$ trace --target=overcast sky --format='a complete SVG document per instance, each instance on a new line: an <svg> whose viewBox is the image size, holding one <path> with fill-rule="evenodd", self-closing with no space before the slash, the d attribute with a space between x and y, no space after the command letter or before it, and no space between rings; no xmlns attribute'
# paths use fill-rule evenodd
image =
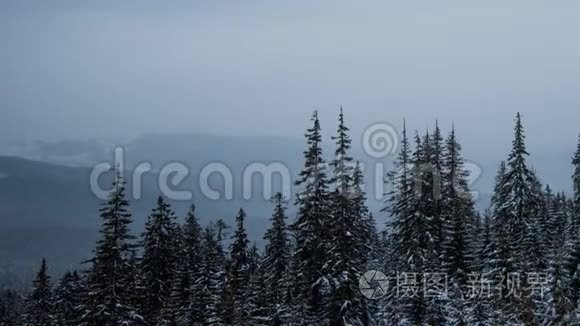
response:
<svg viewBox="0 0 580 326"><path fill-rule="evenodd" d="M502 137L500 149L503 154L509 146L514 113L521 110L532 146L548 146L559 141L572 150L580 125L580 45L578 41L580 2L576 1L359 1L119 1L37 0L0 0L0 136L7 138L81 138L107 136L131 136L146 132L207 132L235 135L279 135L301 137L313 109L319 109L326 132L333 131L338 107L342 104L354 132L375 121L387 121L399 125L405 116L412 128L424 129L437 117L445 128L455 123L466 146L489 146Z"/></svg>

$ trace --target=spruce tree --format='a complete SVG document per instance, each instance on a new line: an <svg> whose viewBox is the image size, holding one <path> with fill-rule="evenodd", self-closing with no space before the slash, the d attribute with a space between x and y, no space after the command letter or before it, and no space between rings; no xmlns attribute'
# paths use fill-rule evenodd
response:
<svg viewBox="0 0 580 326"><path fill-rule="evenodd" d="M391 185L391 189L387 195L386 207L382 210L390 214L386 227L390 232L390 239L387 240L391 242L389 255L393 261L390 268L385 269L390 272L402 270L406 261L404 257L406 244L410 239L408 233L411 215L411 206L414 196L414 184L411 173L412 169L411 150L406 131L406 127L404 124L402 133L401 148L392 170L387 174L387 180Z"/></svg>
<svg viewBox="0 0 580 326"><path fill-rule="evenodd" d="M446 228L444 201L445 194L443 193L444 181L443 175L448 167L444 166L447 162L445 160L449 160L448 153L445 152L449 150L449 139L445 145L439 124L437 119L435 122L435 128L430 140L430 146L431 150L429 164L432 171L433 179L433 191L436 195L433 202L433 219L432 223L435 229L434 240L436 255L439 259L445 252ZM442 267L443 263L435 264ZM453 137L455 137L454 129L453 131L452 129ZM443 267L437 270L439 271L443 271ZM458 146L458 151L460 151L460 146Z"/></svg>
<svg viewBox="0 0 580 326"><path fill-rule="evenodd" d="M532 223L528 227L527 239L526 243L533 247L528 249L527 254L531 261L529 263L531 269L536 272L547 273L549 268L549 261L551 254L552 239L549 231L550 223L550 218L547 213L546 195L541 182L537 176L536 172L532 169L532 174L533 178L531 182L532 195L533 201L529 204L532 208L531 213L531 219Z"/></svg>
<svg viewBox="0 0 580 326"><path fill-rule="evenodd" d="M415 185L414 196L412 204L412 214L410 234L413 239L409 247L407 258L410 259L409 272L419 275L417 284L423 291L411 298L411 310L409 315L411 320L416 323L440 323L442 318L438 302L440 293L432 293L426 282L426 276L430 273L438 273L440 269L439 245L435 243L440 227L440 220L436 218L438 203L441 195L439 186L440 171L436 170L432 162L433 149L429 133L426 133L421 142L420 136L416 134L416 146L413 158L413 168L412 175Z"/></svg>
<svg viewBox="0 0 580 326"><path fill-rule="evenodd" d="M305 132L308 147L305 153L305 164L296 183L302 189L297 195L296 204L298 208L298 218L292 226L296 243L296 249L293 256L295 277L294 302L295 307L294 314L294 324L301 325L318 324L323 322L324 307L329 284L322 274L324 269L329 245L329 236L327 228L330 222L328 196L328 183L325 162L322 155L320 124L317 112L312 116L313 126Z"/></svg>
<svg viewBox="0 0 580 326"><path fill-rule="evenodd" d="M248 270L249 278L247 294L246 293L247 306L250 311L250 325L272 324L272 319L270 314L269 303L266 295L266 287L264 270L262 264L263 259L255 242L248 251L248 255L249 265Z"/></svg>
<svg viewBox="0 0 580 326"><path fill-rule="evenodd" d="M271 226L265 233L264 238L266 245L262 265L265 287L264 296L268 305L269 316L271 316L270 323L274 326L279 326L283 324L288 317L290 311L289 309L288 294L291 288L289 280L291 252L290 237L286 221L286 202L281 193L277 193L273 198L273 202L275 206L271 221Z"/></svg>
<svg viewBox="0 0 580 326"><path fill-rule="evenodd" d="M507 166L504 160L499 166L495 180L495 184L491 202L492 217L491 228L492 242L490 248L486 253L483 277L488 281L492 281L497 286L499 290L493 301L493 310L497 312L498 318L501 317L497 322L504 323L519 320L509 300L508 294L509 292L505 283L510 273L517 273L517 267L513 258L515 250L511 245L511 233L509 212L507 188L505 186L507 175Z"/></svg>
<svg viewBox="0 0 580 326"><path fill-rule="evenodd" d="M330 181L335 186L335 190L330 195L330 206L332 218L329 220L327 229L330 235L330 243L326 268L324 272L331 284L332 290L326 310L326 315L331 325L341 325L345 323L355 325L362 325L367 319L367 313L365 305L358 288L358 280L361 273L360 268L365 268L361 264L361 257L367 257L368 232L365 227L367 215L360 205L364 206L364 196L360 204L360 198L355 198L355 188L362 185L354 185L352 159L349 154L351 141L348 133L349 129L345 126L343 113L341 109L337 134L333 139L336 143L335 159L330 164L333 169L334 174Z"/></svg>
<svg viewBox="0 0 580 326"><path fill-rule="evenodd" d="M442 199L444 230L442 263L448 279L450 301L447 308L447 317L451 324L465 324L468 314L463 291L468 282L468 275L474 271L474 249L472 245L476 244L473 238L474 205L467 182L468 173L464 168L464 163L461 153L461 146L457 141L454 127L446 142L446 149L444 157L442 177L443 182Z"/></svg>
<svg viewBox="0 0 580 326"><path fill-rule="evenodd" d="M538 213L540 200L538 197L538 192L534 189L537 179L533 171L529 169L526 163L526 157L529 155L525 146L525 136L519 112L516 117L515 134L512 150L507 162L508 168L503 185L504 192L507 196L504 208L508 215L508 222L511 229L511 248L515 251L513 258L522 272L529 270L528 262L530 257L526 257L527 250L524 246L528 234L531 230L527 227L535 225Z"/></svg>
<svg viewBox="0 0 580 326"><path fill-rule="evenodd" d="M14 290L2 290L0 293L0 326L13 326L22 325L22 321L21 319L23 312L23 299L21 294Z"/></svg>
<svg viewBox="0 0 580 326"><path fill-rule="evenodd" d="M572 163L574 170L572 177L573 188L574 192L572 200L572 209L568 234L569 234L567 247L569 248L569 255L566 260L565 271L569 279L568 284L568 294L567 296L570 301L570 308L566 313L570 315L576 312L571 310L576 308L578 306L580 298L580 134L578 140L578 146L573 158Z"/></svg>
<svg viewBox="0 0 580 326"><path fill-rule="evenodd" d="M573 221L574 221L576 232L580 231L580 171L580 133L578 137L578 142L577 149L575 153L573 158L572 163L574 170L572 178L574 194L572 201L573 200L574 207L573 205L574 218Z"/></svg>
<svg viewBox="0 0 580 326"><path fill-rule="evenodd" d="M367 196L365 190L364 176L359 161L356 161L353 173L353 184L351 189L352 205L352 210L355 220L352 230L355 240L355 247L352 259L356 264L356 277L353 277L353 283L350 283L351 288L354 292L353 301L353 305L358 313L363 324L367 325L372 323L374 319L373 313L376 313L378 306L376 301L370 302L363 297L360 291L358 281L363 274L370 270L382 269L382 259L384 258L383 245L379 235L374 217L367 205Z"/></svg>
<svg viewBox="0 0 580 326"><path fill-rule="evenodd" d="M557 200L550 186L546 185L543 192L541 210L541 215L543 216L543 220L545 224L545 234L544 234L547 247L545 248L547 257L548 258L552 259L556 252L561 246L557 245L560 239L559 235L563 233L564 230L559 230L559 227L565 227L565 219L563 224L559 225L559 218L557 212Z"/></svg>
<svg viewBox="0 0 580 326"><path fill-rule="evenodd" d="M524 276L531 272L544 272L538 270L544 258L539 250L538 230L540 223L540 206L541 200L538 188L539 183L533 171L527 166L526 159L528 155L525 144L525 136L519 112L516 117L512 149L507 162L507 171L501 185L502 203L498 209L502 212L502 220L498 221L498 227L507 230L506 239L509 252L509 256L505 257L506 263L513 264L509 270L503 270L508 273L518 273ZM532 298L524 294L521 298L513 297L509 299L509 307L518 307L513 312L522 323L536 323L534 312L536 308ZM527 286L523 278L522 282L525 289ZM501 285L507 288L507 283ZM508 282L505 276L503 281Z"/></svg>
<svg viewBox="0 0 580 326"><path fill-rule="evenodd" d="M132 219L128 209L129 204L125 198L125 186L119 171L115 171L113 187L108 199L100 210L102 222L99 239L94 253L94 257L86 262L92 264L88 273L86 280L87 291L82 303L82 310L81 325L92 326L138 325L142 322L142 318L131 304L132 293L128 285L128 279L131 274L130 257L135 247L134 238L130 233L129 229Z"/></svg>
<svg viewBox="0 0 580 326"><path fill-rule="evenodd" d="M386 207L382 210L389 214L387 219L386 230L389 232L385 241L389 243L386 255L387 257L384 269L389 275L396 275L401 272L410 272L409 266L408 251L409 247L414 241L411 229L413 221L413 215L412 206L415 196L415 187L412 174L413 168L412 164L411 149L407 135L405 123L403 126L400 151L393 165L393 169L387 174L387 179L391 186L391 190L387 193ZM388 324L398 324L407 320L409 309L409 300L393 294L389 294L383 301L382 306L384 310L382 313L388 321ZM396 285L396 280L389 286L393 289Z"/></svg>
<svg viewBox="0 0 580 326"><path fill-rule="evenodd" d="M570 260L571 247L568 241L571 223L570 222L567 210L566 198L564 194L553 194L548 186L546 192L546 212L549 218L548 230L550 230L551 241L550 252L550 268L548 274L550 278L549 298L548 303L550 305L549 310L546 314L549 321L556 324L566 323L572 323L570 312L573 311L573 305L570 299L571 279L567 269L566 263Z"/></svg>
<svg viewBox="0 0 580 326"><path fill-rule="evenodd" d="M477 282L490 281L494 281L493 277L497 271L494 267L493 263L496 251L491 209L487 209L484 213L481 222L481 226L478 228L479 232L479 236L474 238L478 241L475 247L472 273L467 277L473 279L468 282L472 283L474 278ZM465 302L469 304L468 309L468 324L484 326L493 326L498 324L494 302L496 298L494 293L491 294L487 293L480 294L476 292L469 297L464 292L465 298ZM480 284L476 283L477 289ZM481 284L482 290L484 285Z"/></svg>
<svg viewBox="0 0 580 326"><path fill-rule="evenodd" d="M23 325L26 326L51 326L56 325L52 288L48 271L46 260L43 259L40 269L33 283L33 289L26 301L25 311Z"/></svg>
<svg viewBox="0 0 580 326"><path fill-rule="evenodd" d="M69 326L77 325L81 317L79 309L79 304L85 292L85 290L82 285L82 279L78 273L75 271L73 272L66 272L62 278L58 286L55 290L54 300L55 306L55 315L58 325Z"/></svg>
<svg viewBox="0 0 580 326"><path fill-rule="evenodd" d="M339 121L336 135L332 137L336 145L336 149L334 154L334 158L329 164L333 171L333 177L328 181L336 186L336 191L340 193L347 193L352 185L353 172L353 167L351 164L354 159L350 156L351 140L349 134L349 129L345 124L343 111L341 106L338 122Z"/></svg>
<svg viewBox="0 0 580 326"><path fill-rule="evenodd" d="M127 273L126 277L124 281L128 295L127 296L127 300L131 307L140 308L143 304L143 299L145 290L143 283L142 275L139 270L142 257L138 256L137 247L136 247L131 250L129 255L128 262Z"/></svg>
<svg viewBox="0 0 580 326"><path fill-rule="evenodd" d="M203 230L199 223L195 213L195 207L193 204L187 214L185 222L181 229L180 245L179 252L181 256L174 278L173 287L169 303L167 320L173 321L177 325L190 325L201 319L201 306L199 300L200 293L194 290L195 284L201 276L201 265L203 258L202 238Z"/></svg>
<svg viewBox="0 0 580 326"><path fill-rule="evenodd" d="M230 249L230 260L228 268L228 291L230 296L224 317L226 322L238 325L249 325L250 321L250 316L251 310L248 304L247 297L249 293L250 267L249 250L248 246L249 242L245 228L244 222L246 218L246 214L243 209L240 209L236 217L236 222L237 226L232 239L232 243Z"/></svg>
<svg viewBox="0 0 580 326"><path fill-rule="evenodd" d="M199 313L193 323L195 325L226 325L223 319L222 300L222 295L224 287L224 279L223 250L218 234L220 232L218 226L210 223L203 232L202 250L203 254L201 266L200 276L196 281L194 285L194 291L197 297L196 301Z"/></svg>
<svg viewBox="0 0 580 326"><path fill-rule="evenodd" d="M351 192L353 207L352 207L356 221L354 229L357 234L356 236L358 240L357 245L357 250L361 254L354 259L362 266L367 267L373 266L379 268L379 262L382 258L382 243L377 228L376 222L366 203L367 201L367 196L364 189L364 176L359 161L356 161L353 173L353 183L351 188Z"/></svg>
<svg viewBox="0 0 580 326"><path fill-rule="evenodd" d="M467 179L469 174L464 168L464 162L461 156L461 146L457 141L454 128L447 139L443 173L443 189L442 194L445 213L446 228L444 239L444 252L445 254L443 264L450 280L456 287L461 288L466 284L467 279L466 275L471 272L474 264L473 252L471 246L472 242L470 236L474 213L473 202L468 185Z"/></svg>
<svg viewBox="0 0 580 326"><path fill-rule="evenodd" d="M437 171L433 171L431 139L427 133L422 141L418 133L415 137L416 146L411 157L407 156L409 150L405 143L406 136L404 132L402 153L395 165L402 166L402 170L390 175L395 187L389 197L389 204L388 208L393 218L392 229L392 240L394 248L394 255L399 259L395 270L399 273L396 278L403 278L410 275L414 281L412 287L420 289L426 289L423 276L439 270L438 262L437 247L434 243L438 229L437 224L433 223L435 211L435 204L440 194L437 189ZM399 296L396 301L390 322L418 324L429 323L440 323L441 316L437 301L439 295L420 291L416 295L408 296ZM406 168L407 159L411 164L411 169ZM419 276L414 279L413 275Z"/></svg>
<svg viewBox="0 0 580 326"><path fill-rule="evenodd" d="M152 211L148 217L143 235L142 245L143 247L143 257L139 269L145 291L143 294L143 303L140 308L145 321L150 324L159 323L162 321L161 316L163 309L168 307L172 286L172 281L176 275L177 261L182 258L177 256L179 252L179 239L178 228L175 215L170 206L163 197L160 196L157 201L157 205Z"/></svg>
<svg viewBox="0 0 580 326"><path fill-rule="evenodd" d="M490 209L486 209L483 214L483 217L481 230L481 234L479 238L479 244L477 248L478 254L476 260L476 266L475 271L485 273L493 271L493 267L491 263L494 257L495 250L494 241L492 216L492 212Z"/></svg>

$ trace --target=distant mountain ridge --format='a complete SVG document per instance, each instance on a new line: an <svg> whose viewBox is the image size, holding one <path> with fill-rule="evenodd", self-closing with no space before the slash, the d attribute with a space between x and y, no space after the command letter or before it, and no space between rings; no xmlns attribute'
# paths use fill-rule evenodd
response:
<svg viewBox="0 0 580 326"><path fill-rule="evenodd" d="M98 208L101 201L90 192L89 181L91 167L98 162L111 161L116 143L125 149L125 165L128 170L141 162L150 162L155 171L145 175L143 198L131 201L131 208L135 221L135 234L140 233L146 217L160 192L155 182L159 168L169 162L181 162L190 168L191 174L184 183L194 191L193 201L171 202L179 216L183 217L189 205L195 203L203 223L220 218L231 224L237 210L242 206L248 213L248 228L251 239L260 242L264 230L268 227L272 206L263 196L258 187L252 201L241 198L240 174L247 165L254 162L283 162L294 175L300 171L303 163L304 141L300 139L277 137L240 137L199 134L149 134L134 139L126 140L99 140L68 142L39 142L29 146L0 147L0 153L18 154L22 156L0 156L0 269L5 265L11 265L16 270L22 271L35 265L39 257L46 256L57 264L56 270L61 270L86 258L93 246L99 224ZM233 200L209 200L195 187L197 175L203 166L211 162L220 162L229 167L236 178L235 195ZM567 188L569 181L568 171L570 154L532 153L531 163L540 170L539 177L557 181L555 189ZM482 183L476 183L475 188L481 194L477 206L480 211L489 205L489 189L495 175L495 169L501 158L487 157L479 159L484 172ZM385 204L369 195L369 206L381 226L387 217L379 211ZM370 164L376 162L364 154L357 142L353 142L353 156ZM332 145L328 138L325 147L325 157L330 158L332 154ZM295 216L290 199L290 219ZM222 187L221 180L214 180L216 188ZM465 158L477 157L475 153ZM106 185L108 181L105 177L102 182ZM552 173L543 174L546 169Z"/></svg>
<svg viewBox="0 0 580 326"><path fill-rule="evenodd" d="M66 166L89 167L99 162L113 160L113 149L120 146L126 151L126 163L129 168L143 162L150 162L155 167L159 167L168 162L184 162L195 172L209 162L223 162L235 169L245 166L250 162L269 162L274 161L283 162L292 170L300 169L302 165L302 153L305 147L304 140L299 137L235 136L201 133L151 133L132 138L121 138L51 141L0 141L0 155L19 157ZM543 182L551 184L553 189L570 191L571 187L570 177L571 173L570 159L576 147L564 148L556 144L549 146L529 144L530 164L536 169ZM475 147L462 143L465 159L480 166L484 174L475 186L480 192L491 192L496 171L500 161L507 159L507 148L512 140L506 139L506 144L481 144ZM353 156L363 161L374 160L363 152L360 139L353 138ZM333 150L333 145L330 137L331 133L327 131L323 140L325 144L325 157L331 157Z"/></svg>
<svg viewBox="0 0 580 326"><path fill-rule="evenodd" d="M75 266L89 256L94 244L100 223L99 210L101 201L91 191L89 184L90 169L83 167L67 167L15 157L0 157L0 235L0 271L9 268L24 274L35 266L39 258L44 257L53 261L55 272L62 272L69 266ZM252 240L260 241L266 227L272 207L269 202L258 196L256 200L246 201L240 199L216 201L208 200L198 192L194 192L194 200L172 202L173 207L182 221L189 206L195 202L199 216L204 224L210 220L223 219L231 225L238 209L243 206L248 212L248 229ZM146 217L155 204L155 199L160 193L155 185L158 175L150 174L144 178L142 198L131 201L130 209L134 220L133 228L136 235L141 233ZM110 176L105 176L102 183L104 188L109 184ZM128 194L132 190L129 183Z"/></svg>

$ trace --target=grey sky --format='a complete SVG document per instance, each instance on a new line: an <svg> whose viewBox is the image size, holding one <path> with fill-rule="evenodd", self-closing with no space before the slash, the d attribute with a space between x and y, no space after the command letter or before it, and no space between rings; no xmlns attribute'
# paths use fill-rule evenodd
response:
<svg viewBox="0 0 580 326"><path fill-rule="evenodd" d="M132 135L150 131L209 132L225 134L301 136L313 109L320 110L326 132L333 130L338 105L344 105L351 128L358 130L375 121L389 121L399 125L404 116L412 128L425 129L437 116L445 128L455 121L465 146L493 147L497 139L503 138L498 150L506 153L514 112L522 111L532 147L561 142L572 149L580 124L580 44L577 40L579 1L363 1L250 1L92 1L53 1L0 0L0 137L82 137Z"/></svg>

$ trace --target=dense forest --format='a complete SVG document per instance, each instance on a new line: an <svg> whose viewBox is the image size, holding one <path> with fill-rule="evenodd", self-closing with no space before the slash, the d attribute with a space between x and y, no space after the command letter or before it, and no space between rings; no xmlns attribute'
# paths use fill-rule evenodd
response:
<svg viewBox="0 0 580 326"><path fill-rule="evenodd" d="M388 224L378 226L367 207L362 168L350 154L351 139L341 110L333 140L335 144L333 159L326 163L322 149L321 127L316 111L305 137L304 166L296 183L296 217L287 216L287 200L277 193L272 200L271 226L263 236L266 244L263 251L250 243L245 227L246 213L241 208L231 226L221 220L201 226L193 206L183 221L178 218L165 198L160 197L147 219L144 231L140 236L132 234L132 218L122 175L118 170L109 199L102 204L100 236L90 260L83 263L81 270L68 272L57 281L51 279L48 264L44 259L28 294L5 291L0 294L0 325L48 326L53 325L115 326L120 325L537 325L580 325L579 297L580 293L580 142L573 158L572 195L553 190L542 182L529 163L521 117L516 117L511 153L499 164L491 206L484 212L476 211L458 137L453 129L445 136L436 123L432 131L409 136L404 126L394 167L385 178L390 185L383 211Z"/></svg>

